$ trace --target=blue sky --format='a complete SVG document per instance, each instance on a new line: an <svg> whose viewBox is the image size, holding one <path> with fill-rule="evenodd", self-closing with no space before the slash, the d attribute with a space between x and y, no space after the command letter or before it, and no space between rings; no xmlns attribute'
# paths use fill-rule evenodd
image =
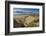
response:
<svg viewBox="0 0 46 36"><path fill-rule="evenodd" d="M33 8L14 8L14 9L16 13L19 12L17 13L24 12L24 13L27 12L25 13L29 12L27 13L32 12L39 12L39 9Z"/></svg>
<svg viewBox="0 0 46 36"><path fill-rule="evenodd" d="M38 14L39 13L39 9L33 8L14 8L13 10L13 14L17 14L15 13L19 14L22 13L20 14L25 13L23 14L28 13L34 13Z"/></svg>

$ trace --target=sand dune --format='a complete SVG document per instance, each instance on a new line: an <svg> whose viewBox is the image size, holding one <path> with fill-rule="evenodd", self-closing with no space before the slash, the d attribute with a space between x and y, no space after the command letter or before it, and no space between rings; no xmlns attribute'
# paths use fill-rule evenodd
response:
<svg viewBox="0 0 46 36"><path fill-rule="evenodd" d="M18 16L14 16L13 18L14 18L14 20L16 20L16 22L14 22L14 26L17 26L17 27L24 27L25 26L25 27L33 27L33 26L39 26L39 16L38 15L35 15L34 16L32 15L32 16L29 16L29 15L18 15ZM16 23L17 22L17 23Z"/></svg>

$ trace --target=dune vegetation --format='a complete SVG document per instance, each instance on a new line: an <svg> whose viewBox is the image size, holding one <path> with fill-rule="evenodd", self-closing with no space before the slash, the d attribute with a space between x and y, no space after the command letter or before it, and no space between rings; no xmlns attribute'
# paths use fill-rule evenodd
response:
<svg viewBox="0 0 46 36"><path fill-rule="evenodd" d="M38 27L39 25L39 16L37 15L18 15L13 17L14 21L13 19L14 23L14 27Z"/></svg>

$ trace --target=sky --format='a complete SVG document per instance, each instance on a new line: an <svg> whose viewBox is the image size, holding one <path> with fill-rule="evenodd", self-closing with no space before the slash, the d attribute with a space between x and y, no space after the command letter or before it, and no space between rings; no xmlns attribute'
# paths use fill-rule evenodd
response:
<svg viewBox="0 0 46 36"><path fill-rule="evenodd" d="M39 9L33 8L13 8L13 12L14 16L16 14L32 14L30 13L38 14L39 13Z"/></svg>

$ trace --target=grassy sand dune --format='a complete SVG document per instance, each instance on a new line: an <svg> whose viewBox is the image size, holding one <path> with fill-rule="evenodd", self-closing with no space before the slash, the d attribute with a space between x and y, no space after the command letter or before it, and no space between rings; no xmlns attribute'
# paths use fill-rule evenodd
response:
<svg viewBox="0 0 46 36"><path fill-rule="evenodd" d="M21 15L19 16L20 15L16 16L13 17L15 21L14 22L14 27L34 27L39 26L39 16L37 15Z"/></svg>

